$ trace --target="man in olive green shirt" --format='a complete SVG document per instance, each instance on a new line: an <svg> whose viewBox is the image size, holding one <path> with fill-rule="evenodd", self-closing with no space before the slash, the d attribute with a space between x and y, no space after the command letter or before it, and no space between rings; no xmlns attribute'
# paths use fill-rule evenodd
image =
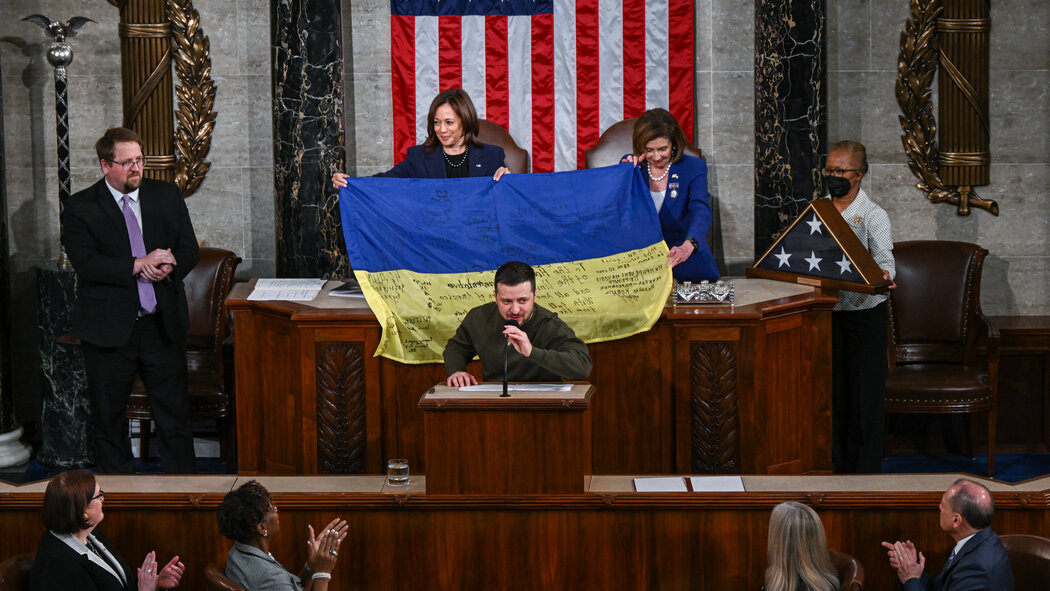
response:
<svg viewBox="0 0 1050 591"><path fill-rule="evenodd" d="M483 381L498 382L503 381L503 354L508 342L510 347L507 364L508 380L514 382L544 382L587 379L592 366L587 347L557 315L535 303L535 272L527 263L512 261L500 266L495 275L495 302L481 305L468 312L456 333L448 342L443 353L448 387L458 387L477 384L477 379L465 369L476 354L482 362ZM507 321L515 321L518 325L508 325Z"/></svg>

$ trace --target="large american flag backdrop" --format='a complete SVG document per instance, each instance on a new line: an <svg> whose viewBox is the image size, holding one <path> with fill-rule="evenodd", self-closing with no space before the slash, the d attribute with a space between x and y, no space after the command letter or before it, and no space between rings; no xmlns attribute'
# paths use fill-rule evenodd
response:
<svg viewBox="0 0 1050 591"><path fill-rule="evenodd" d="M391 0L391 60L395 162L403 159L408 148L425 140L427 112L432 98L443 89L460 86L470 94L480 117L505 127L519 145L531 153L533 172L573 170L584 166L584 151L595 143L602 131L622 119L636 117L648 108L663 107L674 113L692 144L694 112L694 0Z"/></svg>

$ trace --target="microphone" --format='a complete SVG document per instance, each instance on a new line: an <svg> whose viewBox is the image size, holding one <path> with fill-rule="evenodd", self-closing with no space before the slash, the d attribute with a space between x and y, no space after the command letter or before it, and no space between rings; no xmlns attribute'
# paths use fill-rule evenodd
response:
<svg viewBox="0 0 1050 591"><path fill-rule="evenodd" d="M503 391L500 397L509 397L508 388L508 357L510 345L509 336L506 340L504 354L504 360ZM504 321L504 326L512 326L520 328L520 323L514 319L508 319Z"/></svg>

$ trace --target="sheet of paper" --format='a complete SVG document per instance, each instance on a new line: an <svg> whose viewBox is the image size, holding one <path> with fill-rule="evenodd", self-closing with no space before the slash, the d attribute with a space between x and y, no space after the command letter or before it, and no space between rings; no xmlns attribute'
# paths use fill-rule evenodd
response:
<svg viewBox="0 0 1050 591"><path fill-rule="evenodd" d="M326 283L326 279L294 278L261 278L257 280L254 288L256 291L261 290L290 290L321 289Z"/></svg>
<svg viewBox="0 0 1050 591"><path fill-rule="evenodd" d="M508 384L508 391L556 392L569 391L572 389L572 384L545 384L538 383L534 384ZM481 384L477 385L460 387L458 391L467 392L491 392L498 391L502 392L502 384Z"/></svg>
<svg viewBox="0 0 1050 591"><path fill-rule="evenodd" d="M298 301L309 301L314 299L326 283L325 279L304 279L262 278L257 281L252 292L247 299L251 301L266 301L275 300Z"/></svg>
<svg viewBox="0 0 1050 591"><path fill-rule="evenodd" d="M690 480L693 492L745 492L741 477L737 476L692 476Z"/></svg>
<svg viewBox="0 0 1050 591"><path fill-rule="evenodd" d="M248 300L253 301L269 301L274 300L297 301L309 301L314 299L319 292L319 289L314 290L302 289L284 289L276 290L273 289L269 290L255 290L249 295Z"/></svg>
<svg viewBox="0 0 1050 591"><path fill-rule="evenodd" d="M637 492L688 492L685 482L683 477L651 477L647 478L634 478L635 488Z"/></svg>

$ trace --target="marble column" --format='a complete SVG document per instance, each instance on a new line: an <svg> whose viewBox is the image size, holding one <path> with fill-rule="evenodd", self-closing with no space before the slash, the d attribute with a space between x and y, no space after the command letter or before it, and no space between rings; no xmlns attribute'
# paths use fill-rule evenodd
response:
<svg viewBox="0 0 1050 591"><path fill-rule="evenodd" d="M283 277L330 277L349 276L349 267L339 218L337 194L330 184L331 173L342 170L345 160L343 121L342 34L340 0L272 0L273 102L274 137L276 265L277 275Z"/></svg>
<svg viewBox="0 0 1050 591"><path fill-rule="evenodd" d="M40 340L42 417L42 448L38 456L39 461L48 466L63 469L88 466L94 463L94 447L89 437L90 405L86 390L86 376L82 353L78 344L69 340L76 294L76 276L74 270L60 268L56 262L50 261L37 266L38 304L38 317Z"/></svg>
<svg viewBox="0 0 1050 591"><path fill-rule="evenodd" d="M7 219L6 164L4 156L4 121L2 109L0 107L0 468L21 464L30 458L30 450L21 440L22 430L15 420L13 410L13 389L11 375L11 317L10 296L11 292L10 279L10 261ZM3 106L2 76L0 74L0 106Z"/></svg>
<svg viewBox="0 0 1050 591"><path fill-rule="evenodd" d="M826 52L825 32L826 10L825 0L755 0L755 220L755 257L764 253L788 224L796 218L811 200L823 194L821 174L827 147Z"/></svg>
<svg viewBox="0 0 1050 591"><path fill-rule="evenodd" d="M6 181L7 175L5 155L2 75L0 76L0 433L6 433L15 427L13 412L13 400L11 388L11 376L10 349L11 345L10 300L10 258L8 246L9 242L7 220L7 200ZM0 75L2 73L2 64L0 64Z"/></svg>

